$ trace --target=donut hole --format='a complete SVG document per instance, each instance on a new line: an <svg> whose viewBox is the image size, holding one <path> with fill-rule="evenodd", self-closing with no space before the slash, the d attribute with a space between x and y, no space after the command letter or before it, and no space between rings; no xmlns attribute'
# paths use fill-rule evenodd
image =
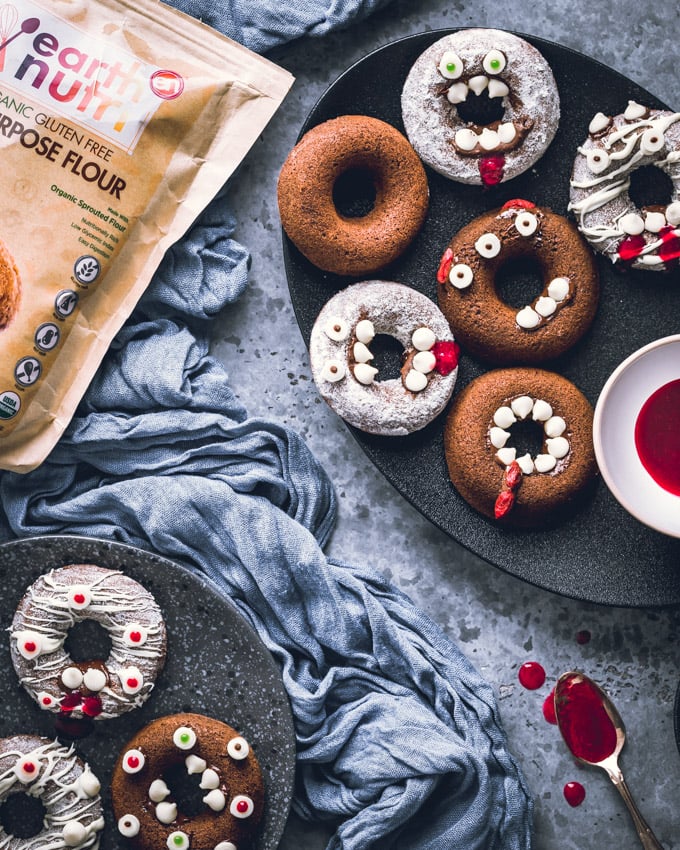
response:
<svg viewBox="0 0 680 850"><path fill-rule="evenodd" d="M463 122L483 127L503 120L505 113L503 98L490 98L486 88L478 95L469 90L465 100L457 105L458 115Z"/></svg>
<svg viewBox="0 0 680 850"><path fill-rule="evenodd" d="M379 370L375 381L384 381L399 378L403 361L404 348L396 338L387 334L377 334L371 342L369 348L374 357L370 364Z"/></svg>
<svg viewBox="0 0 680 850"><path fill-rule="evenodd" d="M655 165L650 165L641 166L630 174L630 186L628 192L630 199L638 209L655 206L666 206L671 202L673 194L673 182L667 173Z"/></svg>
<svg viewBox="0 0 680 850"><path fill-rule="evenodd" d="M106 660L110 656L112 649L112 643L109 633L104 627L94 620L86 619L74 624L69 630L64 643L64 650L76 664L93 660Z"/></svg>
<svg viewBox="0 0 680 850"><path fill-rule="evenodd" d="M524 256L508 259L497 271L495 277L495 285L498 296L508 306L519 309L534 302L544 289L544 278L542 269L537 259L531 256Z"/></svg>
<svg viewBox="0 0 680 850"><path fill-rule="evenodd" d="M42 831L46 814L45 807L40 799L29 795L23 792L18 792L9 796L7 800L0 805L0 824L5 833L19 839L25 839L34 837Z"/></svg>
<svg viewBox="0 0 680 850"><path fill-rule="evenodd" d="M544 451L543 447L545 434L544 433L543 424L530 419L514 422L509 429L510 435L507 445L516 449L518 459L528 453L533 459Z"/></svg>
<svg viewBox="0 0 680 850"><path fill-rule="evenodd" d="M201 773L189 774L184 763L179 763L167 768L162 777L170 791L170 797L177 805L179 812L187 818L194 818L207 808L202 798L209 792L200 788Z"/></svg>
<svg viewBox="0 0 680 850"><path fill-rule="evenodd" d="M369 214L374 209L377 193L374 176L370 169L363 167L352 167L340 174L334 183L332 197L337 213L346 218L361 218Z"/></svg>

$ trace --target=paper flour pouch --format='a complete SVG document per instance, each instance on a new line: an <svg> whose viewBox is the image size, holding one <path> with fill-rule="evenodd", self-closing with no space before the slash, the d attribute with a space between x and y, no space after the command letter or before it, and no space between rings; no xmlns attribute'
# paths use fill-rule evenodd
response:
<svg viewBox="0 0 680 850"><path fill-rule="evenodd" d="M132 310L168 247L179 239L241 161L283 99L293 80L288 73L189 17L151 0L50 0L17 0L0 5L0 167L3 174L0 211L0 468L24 472L42 463L70 420L111 341Z"/></svg>

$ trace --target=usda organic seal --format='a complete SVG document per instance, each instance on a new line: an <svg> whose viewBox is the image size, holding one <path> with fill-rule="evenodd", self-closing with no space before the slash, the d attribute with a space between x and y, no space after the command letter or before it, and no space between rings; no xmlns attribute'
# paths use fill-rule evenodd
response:
<svg viewBox="0 0 680 850"><path fill-rule="evenodd" d="M10 391L7 391L0 394L0 420L7 420L12 418L19 412L21 405L20 397L14 392Z"/></svg>

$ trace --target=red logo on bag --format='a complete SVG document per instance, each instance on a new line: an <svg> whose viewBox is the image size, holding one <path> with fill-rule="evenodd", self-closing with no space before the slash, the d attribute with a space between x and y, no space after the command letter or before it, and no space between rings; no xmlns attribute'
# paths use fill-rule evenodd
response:
<svg viewBox="0 0 680 850"><path fill-rule="evenodd" d="M169 70L159 70L154 72L150 79L150 86L155 95L163 99L170 100L179 97L184 88L184 79L179 73Z"/></svg>

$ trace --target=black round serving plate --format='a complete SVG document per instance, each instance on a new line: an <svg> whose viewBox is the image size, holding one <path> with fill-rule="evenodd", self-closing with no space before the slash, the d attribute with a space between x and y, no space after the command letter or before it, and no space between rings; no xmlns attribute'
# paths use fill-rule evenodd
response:
<svg viewBox="0 0 680 850"><path fill-rule="evenodd" d="M207 580L166 559L131 546L91 538L56 536L21 540L0 546L0 633L6 636L0 643L0 738L22 733L55 737L55 715L40 709L20 685L10 658L8 630L18 603L28 586L46 571L71 563L91 563L126 573L152 592L164 615L168 637L167 661L146 704L115 719L95 721L93 733L72 743L101 781L106 824L100 840L101 850L129 850L129 843L118 833L111 809L110 777L118 753L131 736L156 717L189 711L213 717L234 727L250 742L262 768L266 795L265 814L255 846L256 850L276 850L288 817L293 790L295 763L295 736L289 703L277 666L257 634L232 603Z"/></svg>
<svg viewBox="0 0 680 850"><path fill-rule="evenodd" d="M403 438L378 437L350 428L368 457L387 478L424 516L474 553L503 570L540 587L581 600L616 606L660 606L680 603L680 541L655 532L625 513L599 479L570 515L558 518L553 526L531 531L507 531L478 514L459 496L447 477L442 438L445 413L423 430ZM557 44L520 34L539 49L552 67L561 97L561 122L553 144L533 168L509 182L490 189L451 182L428 168L431 202L425 226L403 257L375 277L407 284L436 300L436 272L441 255L453 233L482 212L498 207L511 198L524 198L567 215L570 173L577 146L586 138L591 117L599 111L612 115L622 112L630 99L653 107L668 108L638 85L595 60ZM599 256L602 292L597 318L583 340L559 360L542 365L570 378L594 404L608 376L625 357L644 344L680 330L680 273L621 272ZM404 133L399 102L403 83L413 62L430 44L453 30L441 30L410 36L380 48L349 68L324 94L308 116L300 135L319 123L344 114L364 114L385 120ZM314 321L325 301L355 280L327 274L312 266L283 234L284 256L291 298L300 327L307 344ZM456 392L490 367L462 353Z"/></svg>

